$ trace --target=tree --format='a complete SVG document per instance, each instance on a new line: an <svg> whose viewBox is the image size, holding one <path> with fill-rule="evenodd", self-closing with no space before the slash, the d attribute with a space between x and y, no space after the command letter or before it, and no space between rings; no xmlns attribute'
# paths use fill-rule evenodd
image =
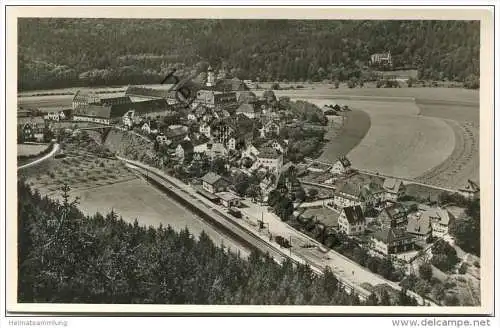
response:
<svg viewBox="0 0 500 328"><path fill-rule="evenodd" d="M300 188L295 191L295 200L299 201L303 201L305 200L305 196L306 196L305 192L303 188Z"/></svg>
<svg viewBox="0 0 500 328"><path fill-rule="evenodd" d="M355 88L357 85L357 79L353 77L350 79L349 80L347 84L349 88Z"/></svg>
<svg viewBox="0 0 500 328"><path fill-rule="evenodd" d="M433 275L432 271L432 267L430 263L426 262L419 266L419 273L421 278L427 281L429 281L431 280Z"/></svg>
<svg viewBox="0 0 500 328"><path fill-rule="evenodd" d="M311 200L315 199L315 198L318 194L319 193L317 189L315 188L310 188L308 191L308 196Z"/></svg>

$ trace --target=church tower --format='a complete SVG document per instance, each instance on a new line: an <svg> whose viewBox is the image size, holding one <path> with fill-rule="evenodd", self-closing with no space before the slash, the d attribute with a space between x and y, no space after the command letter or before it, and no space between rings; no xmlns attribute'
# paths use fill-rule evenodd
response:
<svg viewBox="0 0 500 328"><path fill-rule="evenodd" d="M209 87L213 87L215 84L215 77L214 72L211 66L209 66L208 69L207 75L207 79L206 86Z"/></svg>

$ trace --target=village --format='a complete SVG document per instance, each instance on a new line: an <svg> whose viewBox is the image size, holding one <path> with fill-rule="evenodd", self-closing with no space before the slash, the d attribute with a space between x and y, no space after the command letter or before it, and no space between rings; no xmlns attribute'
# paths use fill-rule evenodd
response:
<svg viewBox="0 0 500 328"><path fill-rule="evenodd" d="M461 260L446 258L447 254L437 252L454 244L449 232L457 217L465 215L465 203L479 197L479 186L472 181L455 193L420 184L417 193L413 181L360 171L344 153L335 162L329 163L316 160L325 142L326 129L340 129L351 108L341 103L332 103L322 108L301 100L294 101L285 96L276 97L273 88L263 91L259 98L253 90L253 82L226 78L223 71L216 72L209 66L206 83L189 85L194 96L188 104L180 99L175 85L167 89L156 89L138 86L128 86L124 95L102 98L95 94L77 91L72 101L72 108L57 108L47 111L23 108L18 110L18 142L57 142L67 134L89 133L111 127L145 140L150 148L121 147L118 155L153 165L191 186L200 197L215 204L235 218L241 220L255 220L259 231L264 231L283 248L296 246L286 230L275 224L273 232L269 217L278 218L282 222L321 244L320 250L332 249L373 272L395 282L407 281L423 265L427 265L431 251L443 263L439 269L458 273L464 264ZM430 288L416 292L429 296ZM436 268L441 264L430 261Z"/></svg>

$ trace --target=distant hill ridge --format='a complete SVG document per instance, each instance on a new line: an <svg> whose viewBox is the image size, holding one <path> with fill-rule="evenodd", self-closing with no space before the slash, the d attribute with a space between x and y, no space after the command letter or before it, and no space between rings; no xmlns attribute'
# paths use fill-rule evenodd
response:
<svg viewBox="0 0 500 328"><path fill-rule="evenodd" d="M77 19L20 18L18 24L19 52L19 90L105 85L116 85L160 83L173 68L177 68L177 74L193 76L205 72L209 64L218 70L224 68L228 78L235 76L243 80L278 81L300 81L347 80L353 77L365 77L371 54L391 51L393 67L416 67L421 78L438 80L443 79L462 81L471 76L479 76L479 22L473 21L355 21L244 20Z"/></svg>

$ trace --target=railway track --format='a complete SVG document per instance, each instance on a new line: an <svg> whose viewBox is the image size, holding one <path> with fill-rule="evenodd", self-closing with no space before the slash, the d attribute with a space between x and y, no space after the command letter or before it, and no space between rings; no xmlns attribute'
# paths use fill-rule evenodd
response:
<svg viewBox="0 0 500 328"><path fill-rule="evenodd" d="M289 251L284 251L265 241L253 232L245 228L234 222L235 219L231 218L214 207L210 208L205 204L200 201L182 186L178 185L173 178L168 178L154 171L145 165L134 161L119 157L119 159L129 164L138 172L156 187L172 195L184 205L194 211L204 221L214 226L219 230L243 245L270 255L279 263L288 258L295 264L308 264L314 273L319 274L323 274L323 269L311 261L303 258L299 261L286 253ZM340 287L350 294L355 291L361 300L366 300L370 293L361 287L352 284L341 277L337 276Z"/></svg>

